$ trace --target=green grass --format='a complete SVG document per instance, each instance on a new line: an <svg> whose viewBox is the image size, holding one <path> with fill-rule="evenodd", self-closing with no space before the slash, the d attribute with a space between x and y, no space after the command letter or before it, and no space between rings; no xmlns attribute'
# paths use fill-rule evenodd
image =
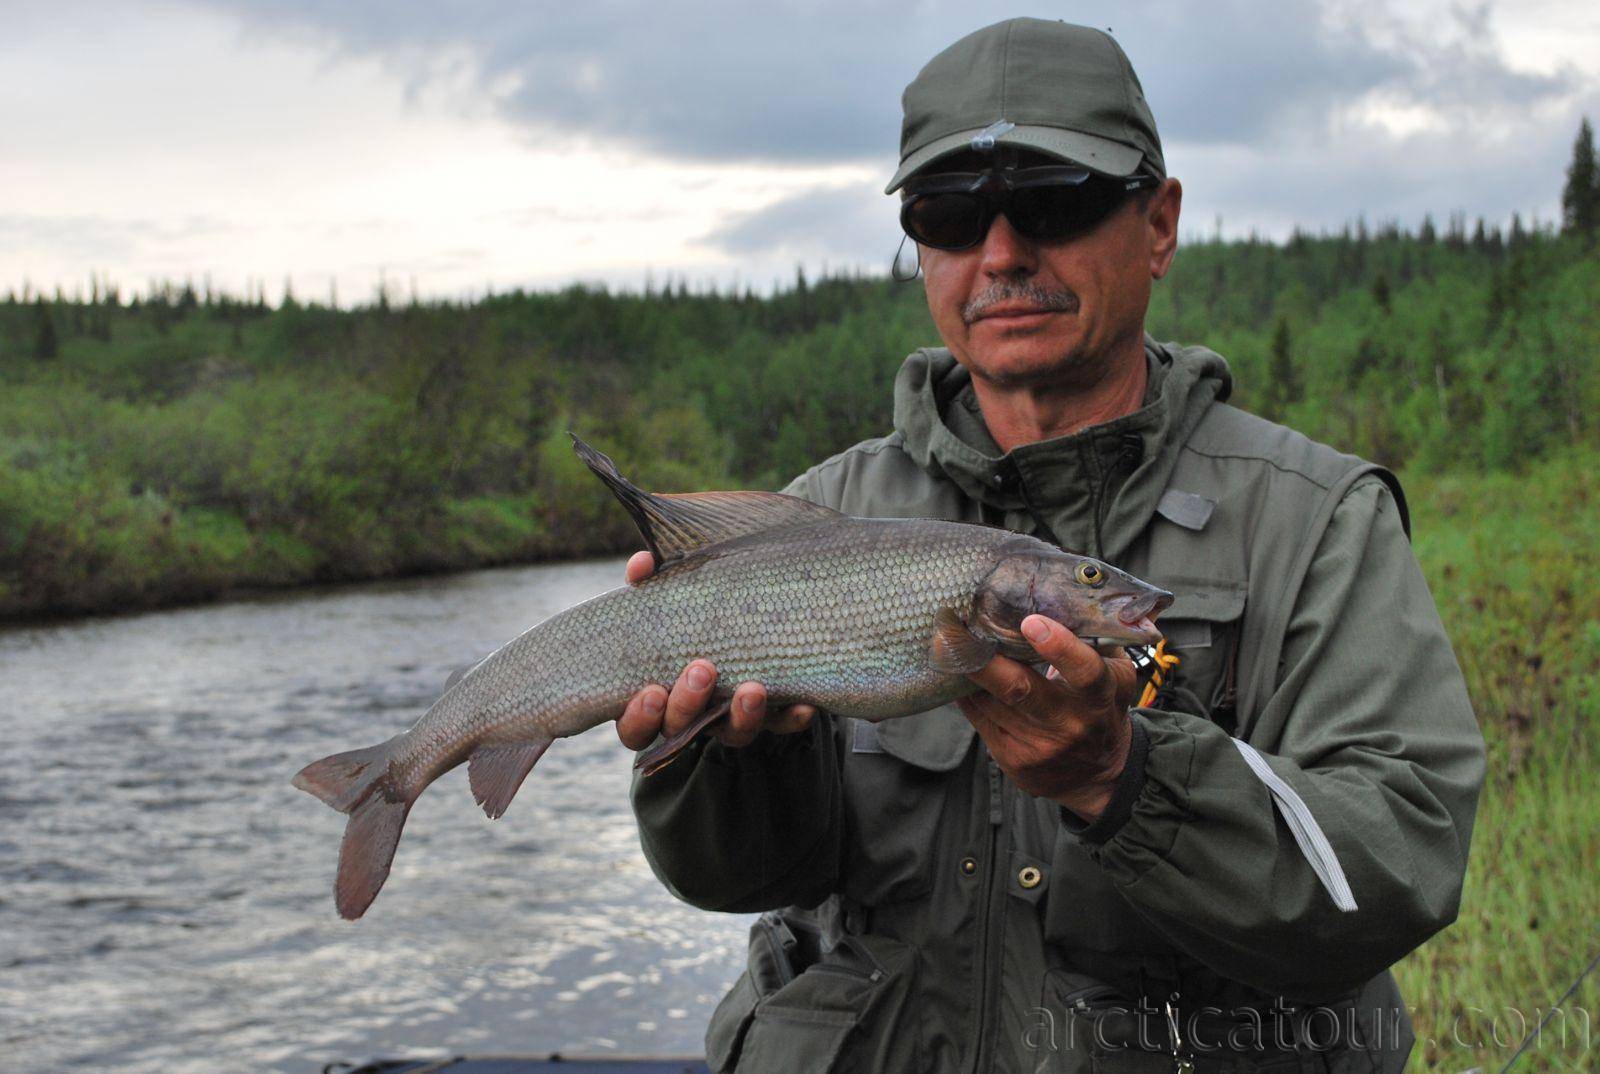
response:
<svg viewBox="0 0 1600 1074"><path fill-rule="evenodd" d="M1600 726L1600 453L1587 449L1548 459L1523 474L1435 477L1411 483L1416 548L1460 660L1488 746L1489 762L1460 919L1395 969L1415 1020L1420 1043L1411 1069L1442 1074L1499 1070L1523 1036L1600 950L1600 757L1593 738ZM1600 976L1589 977L1516 1071L1593 1072L1600 1060Z"/></svg>

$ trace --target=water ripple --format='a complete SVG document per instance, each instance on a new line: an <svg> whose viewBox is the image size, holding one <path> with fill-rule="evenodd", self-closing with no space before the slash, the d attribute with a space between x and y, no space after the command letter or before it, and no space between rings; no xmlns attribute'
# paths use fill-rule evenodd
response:
<svg viewBox="0 0 1600 1074"><path fill-rule="evenodd" d="M492 571L0 633L0 741L0 1042L7 1059L34 1070L123 1070L139 1074L276 1070L302 1074L351 1055L557 1050L684 1053L698 1051L704 1021L741 964L747 918L703 914L672 901L643 864L626 798L630 759L605 729L556 745L504 820L490 825L476 808L459 771L444 777L415 807L386 891L361 923L341 923L332 910L330 884L344 819L288 786L288 775L317 756L383 739L416 719L450 675L540 619L618 582L620 562Z"/></svg>

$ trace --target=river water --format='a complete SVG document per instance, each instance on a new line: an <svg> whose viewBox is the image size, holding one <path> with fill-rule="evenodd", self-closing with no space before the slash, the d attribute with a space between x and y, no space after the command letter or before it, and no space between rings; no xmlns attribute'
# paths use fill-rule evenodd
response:
<svg viewBox="0 0 1600 1074"><path fill-rule="evenodd" d="M0 630L0 1068L8 1071L311 1072L330 1060L376 1055L544 1051L700 1054L704 1022L741 966L748 918L704 913L678 903L653 878L641 855L626 796L631 758L608 727L555 743L503 819L489 823L473 803L462 768L440 779L413 809L387 886L362 921L338 920L330 887L345 818L288 784L294 771L322 755L378 742L412 723L440 692L447 676L546 616L621 582L621 560L509 569L316 592L40 628Z"/></svg>

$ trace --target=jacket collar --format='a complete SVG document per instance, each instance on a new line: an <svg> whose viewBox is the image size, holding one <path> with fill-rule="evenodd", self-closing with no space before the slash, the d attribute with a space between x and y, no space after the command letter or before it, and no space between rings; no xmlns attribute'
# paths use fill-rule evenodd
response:
<svg viewBox="0 0 1600 1074"><path fill-rule="evenodd" d="M1074 551L1096 554L1115 562L1148 524L1177 460L1179 450L1212 402L1226 398L1232 386L1225 360L1205 348L1158 344L1146 335L1145 350L1151 376L1145 404L1138 411L1071 435L1028 444L1003 454L985 428L967 373L944 348L919 350L908 357L896 379L895 423L913 460L932 476L952 481L966 496L1011 519L1027 520L1050 531L1038 534ZM1099 512L1102 547L1096 549L1095 516Z"/></svg>

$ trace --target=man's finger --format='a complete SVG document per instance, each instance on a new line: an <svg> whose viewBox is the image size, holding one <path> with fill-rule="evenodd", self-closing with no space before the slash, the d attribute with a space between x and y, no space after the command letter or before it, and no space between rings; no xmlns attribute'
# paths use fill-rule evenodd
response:
<svg viewBox="0 0 1600 1074"><path fill-rule="evenodd" d="M769 716L766 722L766 729L776 734L792 734L805 730L815 717L817 711L812 705L797 704L792 705L777 713Z"/></svg>
<svg viewBox="0 0 1600 1074"><path fill-rule="evenodd" d="M1025 618L1021 625L1023 635L1038 654L1058 672L1057 677L1066 685L1079 689L1086 689L1099 681L1103 673L1103 660L1093 647L1078 638L1060 624L1044 616L1035 614Z"/></svg>
<svg viewBox="0 0 1600 1074"><path fill-rule="evenodd" d="M756 682L746 682L739 685L734 693L728 717L712 731L724 745L738 748L749 745L759 734L766 719L766 692L763 684Z"/></svg>
<svg viewBox="0 0 1600 1074"><path fill-rule="evenodd" d="M663 687L653 684L646 687L631 698L621 717L617 721L617 732L620 739L627 748L637 751L649 745L659 734L667 700L667 690Z"/></svg>
<svg viewBox="0 0 1600 1074"><path fill-rule="evenodd" d="M715 666L705 660L694 660L686 667L672 687L668 697L662 731L669 736L681 731L703 712L712 694L716 678Z"/></svg>
<svg viewBox="0 0 1600 1074"><path fill-rule="evenodd" d="M625 570L625 578L628 585L636 585L653 574L655 569L655 561L653 555L648 551L640 551L632 555L628 561Z"/></svg>
<svg viewBox="0 0 1600 1074"><path fill-rule="evenodd" d="M1044 678L1026 665L1002 656L995 656L979 671L969 674L968 678L996 699L1009 707L1034 715L1043 716L1047 714L1040 708L1041 688L1046 685Z"/></svg>

